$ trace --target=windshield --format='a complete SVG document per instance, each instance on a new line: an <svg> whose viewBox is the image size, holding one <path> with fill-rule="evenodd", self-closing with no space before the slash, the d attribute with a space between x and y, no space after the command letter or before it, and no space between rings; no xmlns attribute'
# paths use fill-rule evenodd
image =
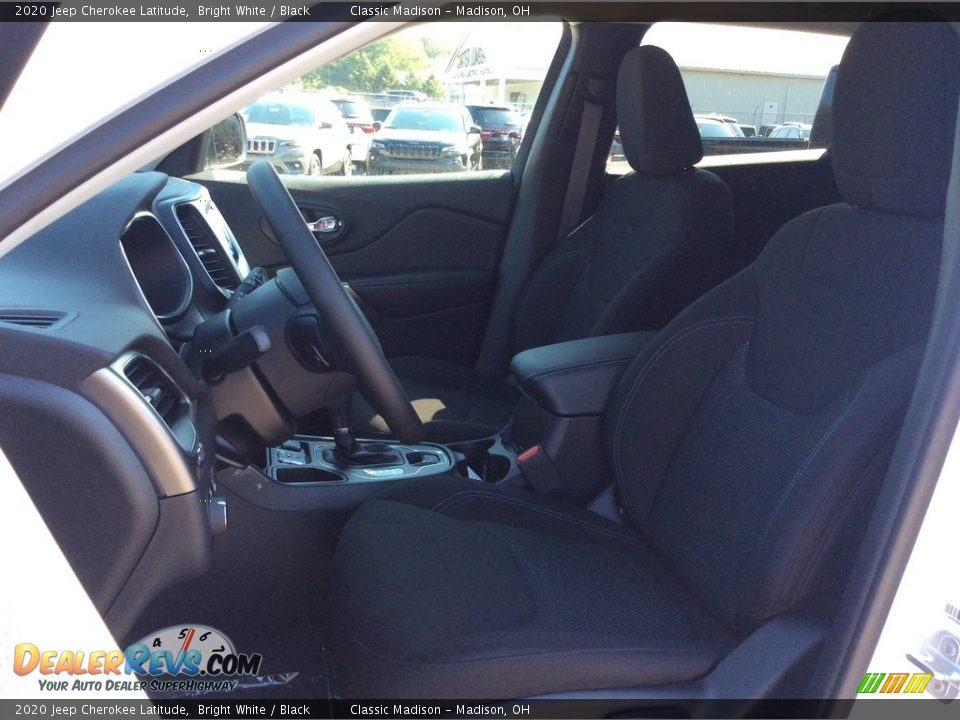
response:
<svg viewBox="0 0 960 720"><path fill-rule="evenodd" d="M335 100L334 103L338 108L342 116L349 119L358 119L370 121L372 120L369 108L361 103L355 101L345 100Z"/></svg>
<svg viewBox="0 0 960 720"><path fill-rule="evenodd" d="M484 129L519 127L522 125L522 121L516 113L508 109L496 108L471 108L471 113L476 123Z"/></svg>
<svg viewBox="0 0 960 720"><path fill-rule="evenodd" d="M315 116L313 110L305 105L294 103L266 102L259 102L246 108L243 112L244 119L248 122L252 123L276 125L291 125L309 127L313 125Z"/></svg>
<svg viewBox="0 0 960 720"><path fill-rule="evenodd" d="M219 23L189 22L50 22L0 113L0 136L18 139L6 146L0 162L0 185L88 127L98 123L144 93L147 89L166 83L171 77L208 60L222 49L265 28L266 22Z"/></svg>
<svg viewBox="0 0 960 720"><path fill-rule="evenodd" d="M388 117L385 124L387 128L403 130L414 130L459 132L463 130L460 113L455 110L439 109L404 108L394 110Z"/></svg>

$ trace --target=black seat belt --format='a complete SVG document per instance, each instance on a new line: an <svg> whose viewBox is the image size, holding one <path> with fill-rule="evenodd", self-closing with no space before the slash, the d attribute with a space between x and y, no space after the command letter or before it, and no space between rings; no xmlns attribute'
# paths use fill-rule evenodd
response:
<svg viewBox="0 0 960 720"><path fill-rule="evenodd" d="M581 222L593 157L597 142L603 114L603 106L588 96L584 101L580 124L571 169L570 176L559 225L559 237L564 238Z"/></svg>

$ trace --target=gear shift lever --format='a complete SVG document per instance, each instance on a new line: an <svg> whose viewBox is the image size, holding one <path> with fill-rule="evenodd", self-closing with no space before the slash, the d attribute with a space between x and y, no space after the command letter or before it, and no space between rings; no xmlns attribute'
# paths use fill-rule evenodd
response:
<svg viewBox="0 0 960 720"><path fill-rule="evenodd" d="M384 443L369 443L363 444L357 441L350 425L350 398L335 401L329 407L334 428L334 437L335 449L324 451L324 458L333 464L349 467L381 465L403 465L403 460L400 454L389 445Z"/></svg>
<svg viewBox="0 0 960 720"><path fill-rule="evenodd" d="M335 452L339 457L350 458L356 455L360 449L350 426L350 396L335 402L329 406L334 428Z"/></svg>

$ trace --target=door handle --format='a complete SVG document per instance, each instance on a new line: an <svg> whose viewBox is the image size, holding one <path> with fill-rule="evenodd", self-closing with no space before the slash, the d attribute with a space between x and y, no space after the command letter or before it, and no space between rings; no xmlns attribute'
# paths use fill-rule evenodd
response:
<svg viewBox="0 0 960 720"><path fill-rule="evenodd" d="M325 215L311 222L306 222L307 228L312 232L327 235L337 233L342 227L343 223L338 217L331 215Z"/></svg>

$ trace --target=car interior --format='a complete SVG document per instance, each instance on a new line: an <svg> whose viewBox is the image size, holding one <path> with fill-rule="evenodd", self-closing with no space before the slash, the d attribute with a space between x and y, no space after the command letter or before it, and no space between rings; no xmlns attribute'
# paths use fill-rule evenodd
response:
<svg viewBox="0 0 960 720"><path fill-rule="evenodd" d="M845 611L869 524L890 510L878 500L898 478L888 474L934 322L960 87L960 39L949 22L844 21L770 22L769 26L851 36L832 87L827 150L799 160L760 155L747 162L701 164L703 146L677 64L664 49L639 45L651 22L567 23L513 167L458 174L343 178L281 176L266 162L229 178L214 166L219 125L107 188L0 258L0 443L80 580L121 646L185 620L219 628L242 650L263 653L262 679L235 692L321 698L617 698L671 713L670 699L823 697L817 673L834 662L828 640L853 627ZM631 171L618 178L605 171L616 127ZM333 232L315 232L323 218L334 218Z"/></svg>

